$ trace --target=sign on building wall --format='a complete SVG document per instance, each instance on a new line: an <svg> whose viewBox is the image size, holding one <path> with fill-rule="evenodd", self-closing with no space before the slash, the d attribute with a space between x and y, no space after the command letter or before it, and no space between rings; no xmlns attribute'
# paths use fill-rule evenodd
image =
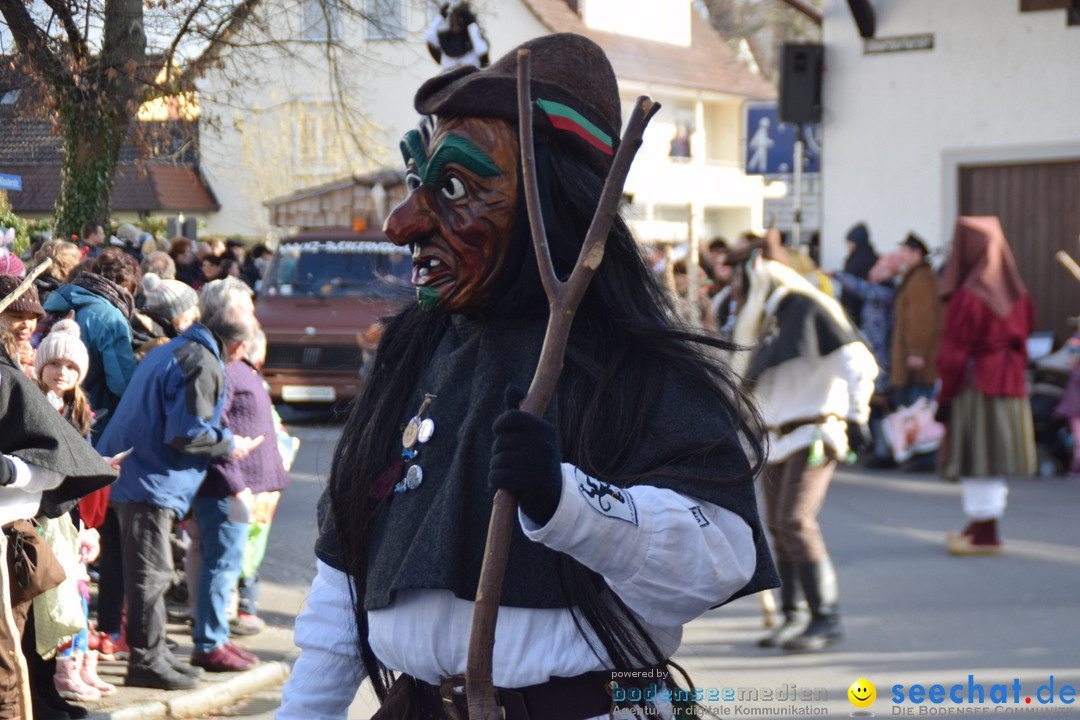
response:
<svg viewBox="0 0 1080 720"><path fill-rule="evenodd" d="M22 191L22 179L20 175L0 174L0 189L7 190L18 191Z"/></svg>
<svg viewBox="0 0 1080 720"><path fill-rule="evenodd" d="M796 125L780 122L776 102L747 104L746 108L745 171L749 175L771 175L792 173L794 168L794 154L797 131ZM803 124L804 148L803 172L815 173L820 171L821 137L821 126L817 124Z"/></svg>
<svg viewBox="0 0 1080 720"><path fill-rule="evenodd" d="M800 221L804 235L820 230L821 224L821 184L819 175L803 176L803 191L800 201ZM774 198L764 198L764 222L766 226L773 226L783 232L790 232L795 224L796 215L795 200L792 185L788 182L785 196Z"/></svg>
<svg viewBox="0 0 1080 720"><path fill-rule="evenodd" d="M934 33L925 33L927 34L876 38L869 38L864 41L864 54L873 54L929 50L934 49Z"/></svg>

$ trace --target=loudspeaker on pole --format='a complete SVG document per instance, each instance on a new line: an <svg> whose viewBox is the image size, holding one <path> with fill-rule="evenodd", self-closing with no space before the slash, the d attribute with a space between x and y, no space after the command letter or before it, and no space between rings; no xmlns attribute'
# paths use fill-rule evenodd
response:
<svg viewBox="0 0 1080 720"><path fill-rule="evenodd" d="M785 43L783 47L778 112L781 121L796 124L821 122L821 93L823 46L819 44L805 44Z"/></svg>

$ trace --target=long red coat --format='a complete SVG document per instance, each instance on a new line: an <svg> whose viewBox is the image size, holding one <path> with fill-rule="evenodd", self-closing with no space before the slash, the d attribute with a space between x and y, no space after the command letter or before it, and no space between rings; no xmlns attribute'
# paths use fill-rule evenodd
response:
<svg viewBox="0 0 1080 720"><path fill-rule="evenodd" d="M1034 325L1034 308L1029 295L1025 293L1016 301L1007 317L1003 318L996 314L976 295L961 287L952 294L947 304L942 333L942 340L937 366L941 381L939 402L946 403L964 390L971 377L979 391L988 396L1023 397L1027 395L1026 378L1025 373L1028 359L1026 342Z"/></svg>

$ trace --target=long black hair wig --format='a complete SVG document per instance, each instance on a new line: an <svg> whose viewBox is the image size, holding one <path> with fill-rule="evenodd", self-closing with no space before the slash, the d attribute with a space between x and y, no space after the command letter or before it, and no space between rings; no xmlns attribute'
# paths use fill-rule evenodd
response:
<svg viewBox="0 0 1080 720"><path fill-rule="evenodd" d="M740 482L757 476L765 458L759 416L741 391L739 381L718 358L733 347L717 338L678 324L667 294L647 266L626 224L618 217L609 233L604 258L576 314L561 377L552 400L563 458L592 476L624 487L645 480L625 467L646 427L649 409L658 401L665 372L683 373L715 396L748 460L744 474L724 480L678 477L699 483ZM354 604L360 656L379 698L384 700L393 676L377 660L368 642L367 616L363 606L372 527L387 500L372 496L371 485L399 461L401 401L414 390L449 324L448 316L424 312L414 304L388 320L378 351L335 451L329 486L330 507L341 559L355 586ZM599 200L604 181L582 161L552 146L538 133L536 152L542 206L556 273L568 277ZM575 622L586 639L593 633L617 670L630 670L669 664L639 621L594 573L567 556L560 556L559 576L565 596L572 599ZM522 200L514 230L513 279L493 313L528 315L547 312ZM729 436L699 449L702 456L733 439Z"/></svg>

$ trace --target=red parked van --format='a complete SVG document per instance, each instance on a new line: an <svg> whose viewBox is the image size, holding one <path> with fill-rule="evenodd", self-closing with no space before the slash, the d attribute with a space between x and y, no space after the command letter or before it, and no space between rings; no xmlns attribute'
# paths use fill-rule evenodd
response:
<svg viewBox="0 0 1080 720"><path fill-rule="evenodd" d="M318 230L301 233L281 242L266 273L256 304L257 316L267 336L268 348L263 374L270 385L273 400L292 404L331 403L356 397L362 384L362 375L378 337L373 325L416 296L410 281L411 259L408 249L393 245L381 231Z"/></svg>

